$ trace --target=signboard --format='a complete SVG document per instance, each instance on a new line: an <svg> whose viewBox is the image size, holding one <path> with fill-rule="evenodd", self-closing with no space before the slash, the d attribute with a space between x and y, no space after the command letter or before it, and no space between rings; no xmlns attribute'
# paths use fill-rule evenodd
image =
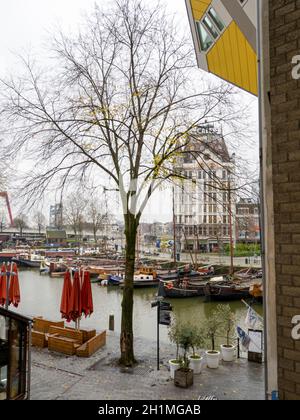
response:
<svg viewBox="0 0 300 420"><path fill-rule="evenodd" d="M186 5L197 59L198 67L203 70L213 74L233 84L254 95L258 96L258 85L257 40L257 5L255 0L186 0Z"/></svg>
<svg viewBox="0 0 300 420"><path fill-rule="evenodd" d="M172 311L172 307L170 303L162 301L161 303L160 301L159 312L159 324L168 326L171 324L171 320L170 311Z"/></svg>
<svg viewBox="0 0 300 420"><path fill-rule="evenodd" d="M262 363L263 347L263 332L262 330L258 330L248 329L248 334L250 338L250 343L248 351L248 360L253 362Z"/></svg>
<svg viewBox="0 0 300 420"><path fill-rule="evenodd" d="M160 310L159 315L159 324L161 325L165 325L169 326L171 323L171 317L169 311L164 310Z"/></svg>

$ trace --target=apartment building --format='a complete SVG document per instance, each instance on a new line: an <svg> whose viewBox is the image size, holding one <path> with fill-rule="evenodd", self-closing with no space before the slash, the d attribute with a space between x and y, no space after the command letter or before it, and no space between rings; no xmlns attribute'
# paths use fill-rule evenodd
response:
<svg viewBox="0 0 300 420"><path fill-rule="evenodd" d="M178 159L176 166L180 176L174 189L174 203L177 241L180 245L180 251L201 252L210 252L222 248L226 243L230 243L230 237L235 237L235 227L233 221L235 217L234 170L234 156L230 155L223 136L211 126L206 125L197 127L190 137L189 142L182 157Z"/></svg>

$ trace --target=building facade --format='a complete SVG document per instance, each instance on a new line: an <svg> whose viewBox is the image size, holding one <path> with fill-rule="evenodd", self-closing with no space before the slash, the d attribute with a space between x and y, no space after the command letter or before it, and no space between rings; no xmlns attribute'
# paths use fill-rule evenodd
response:
<svg viewBox="0 0 300 420"><path fill-rule="evenodd" d="M63 225L63 207L62 203L58 203L60 204L51 205L50 207L49 214L49 226L53 228L61 229Z"/></svg>
<svg viewBox="0 0 300 420"><path fill-rule="evenodd" d="M230 156L226 144L222 135L209 126L199 127L191 135L188 147L185 150L183 156L177 162L177 172L181 174L174 189L174 204L177 240L180 244L180 251L199 252L210 252L223 249L224 245L230 243L230 238L235 238L235 227L233 221L235 217L234 170L234 156Z"/></svg>
<svg viewBox="0 0 300 420"><path fill-rule="evenodd" d="M265 172L266 192L271 190L273 200L267 199L265 206L267 214L266 221L267 229L273 234L274 248L267 249L267 259L272 258L275 282L269 285L270 295L273 291L273 309L276 321L269 345L277 350L277 367L279 399L300 400L300 238L300 65L300 34L299 30L300 4L298 0L270 0L264 2L263 14L269 18L262 20L263 52L264 73L263 80L267 82L264 89L265 101L264 116L266 129L266 144L267 150Z"/></svg>
<svg viewBox="0 0 300 420"><path fill-rule="evenodd" d="M252 199L248 198L241 198L236 204L236 217L235 221L236 229L236 241L246 243L256 243L260 241L260 217L259 215L260 211L259 204Z"/></svg>

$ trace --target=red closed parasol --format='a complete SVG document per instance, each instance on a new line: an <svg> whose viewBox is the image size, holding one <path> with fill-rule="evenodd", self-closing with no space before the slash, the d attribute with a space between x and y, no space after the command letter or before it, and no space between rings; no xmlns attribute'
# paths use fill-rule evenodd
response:
<svg viewBox="0 0 300 420"><path fill-rule="evenodd" d="M1 268L0 277L0 305L4 306L6 302L7 290L7 280L6 267L4 263L3 263Z"/></svg>
<svg viewBox="0 0 300 420"><path fill-rule="evenodd" d="M9 304L11 304L12 303L16 308L20 302L20 292L18 274L17 264L13 262L10 276L9 295Z"/></svg>
<svg viewBox="0 0 300 420"><path fill-rule="evenodd" d="M87 270L82 272L83 282L81 292L81 297L82 313L84 313L85 317L90 316L93 312L93 302L91 286L90 278L90 274Z"/></svg>
<svg viewBox="0 0 300 420"><path fill-rule="evenodd" d="M62 318L64 318L69 322L71 321L70 314L70 307L72 290L72 286L70 272L68 269L65 273L64 278L64 282L61 300L60 313L61 311Z"/></svg>
<svg viewBox="0 0 300 420"><path fill-rule="evenodd" d="M81 296L81 290L80 279L78 270L76 270L74 274L72 292L71 291L70 306L70 310L69 315L71 319L75 322L78 321L81 316L82 311Z"/></svg>

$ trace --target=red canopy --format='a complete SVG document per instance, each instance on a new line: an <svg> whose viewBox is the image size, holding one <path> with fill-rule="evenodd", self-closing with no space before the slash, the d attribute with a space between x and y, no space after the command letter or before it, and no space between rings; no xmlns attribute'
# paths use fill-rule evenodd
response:
<svg viewBox="0 0 300 420"><path fill-rule="evenodd" d="M9 295L9 304L11 304L12 303L16 308L20 302L20 291L19 286L18 271L16 263L13 263L12 268L12 270L10 274Z"/></svg>
<svg viewBox="0 0 300 420"><path fill-rule="evenodd" d="M81 290L81 295L82 313L84 313L85 317L90 316L93 312L93 302L91 286L90 278L90 274L87 270L82 272L83 278L83 282Z"/></svg>
<svg viewBox="0 0 300 420"><path fill-rule="evenodd" d="M74 274L72 292L71 291L70 304L70 310L69 314L70 318L74 321L81 317L82 310L81 297L81 288L80 281L79 272L76 270Z"/></svg>
<svg viewBox="0 0 300 420"><path fill-rule="evenodd" d="M61 300L60 313L61 311L62 318L64 318L69 322L71 321L70 314L70 302L71 304L70 298L71 300L72 286L71 279L69 270L68 269L65 273L64 278L64 282Z"/></svg>
<svg viewBox="0 0 300 420"><path fill-rule="evenodd" d="M7 286L6 267L4 263L3 263L1 268L0 277L0 305L5 305L7 293L6 292Z"/></svg>

